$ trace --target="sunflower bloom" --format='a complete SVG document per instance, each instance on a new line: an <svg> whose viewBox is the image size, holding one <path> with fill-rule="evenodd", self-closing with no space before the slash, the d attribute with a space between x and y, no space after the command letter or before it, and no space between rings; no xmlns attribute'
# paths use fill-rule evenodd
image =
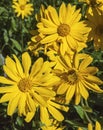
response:
<svg viewBox="0 0 103 130"><path fill-rule="evenodd" d="M58 86L57 93L57 94L62 95L66 94L65 95L65 102L68 103L69 103L71 99L75 96L75 103L76 105L79 104L81 97L82 96L86 101L89 96L89 94L88 90L92 90L92 91L100 93L103 92L103 90L100 89L98 85L103 84L103 81L102 81L97 77L94 75L97 73L98 69L96 67L92 67L88 65L94 60L89 56L86 56L88 57L81 59L78 54L74 54L72 61L71 58L67 55L61 56L63 57L57 57L58 59L56 69L53 70L56 75L61 78L61 80Z"/></svg>
<svg viewBox="0 0 103 130"><path fill-rule="evenodd" d="M20 0L16 1L13 1L12 9L13 7L16 14L17 12L17 16L18 18L21 14L22 19L24 19L24 17L27 17L33 13L31 12L35 9L33 9L33 4L27 2L29 1L26 0Z"/></svg>
<svg viewBox="0 0 103 130"><path fill-rule="evenodd" d="M1 87L0 88L0 93L5 94L1 97L0 102L0 103L7 102L8 102L7 114L11 116L16 110L17 107L18 113L21 117L23 114L26 118L24 119L28 122L32 119L35 114L36 108L38 105L45 106L47 105L45 98L49 97L53 97L55 96L55 92L52 89L52 85L54 85L59 79L51 73L51 66L48 61L45 62L44 63L42 58L39 58L31 67L31 59L28 53L26 52L22 54L22 65L16 56L14 54L13 56L14 60L12 59L8 56L7 57L5 61L5 65L3 67L4 71L7 76L8 77L0 76L0 83L5 84L5 86Z"/></svg>
<svg viewBox="0 0 103 130"><path fill-rule="evenodd" d="M103 50L103 14L99 15L97 11L94 11L93 15L87 15L88 21L87 22L88 26L90 26L92 28L89 34L89 40L93 40L94 42L94 46L95 50L99 50L99 49Z"/></svg>
<svg viewBox="0 0 103 130"><path fill-rule="evenodd" d="M45 15L47 15L43 18L41 18L41 23L40 21L37 25L38 29L38 32L43 34L44 36L45 34L45 39L44 37L42 41L41 39L41 43L47 45L45 44L50 44L50 45L55 42L57 42L60 47L60 51L63 56L65 52L68 51L68 48L72 49L71 50L80 48L82 49L87 46L86 45L84 42L86 42L88 34L90 30L90 28L88 28L84 22L85 21L80 21L81 17L80 9L76 10L76 6L75 5L73 6L69 4L66 7L65 3L62 3L59 10L59 15L57 12L55 8L51 6L47 6L49 7L45 10Z"/></svg>
<svg viewBox="0 0 103 130"><path fill-rule="evenodd" d="M95 130L102 130L101 124L97 121L96 120L95 126ZM90 122L88 125L88 130L94 130L93 127L93 126ZM83 129L79 127L78 130L83 130Z"/></svg>
<svg viewBox="0 0 103 130"><path fill-rule="evenodd" d="M96 10L100 15L102 11L103 13L103 0L79 0L79 2L85 2L87 5L88 6L87 9L86 13L88 13L92 15L94 10Z"/></svg>

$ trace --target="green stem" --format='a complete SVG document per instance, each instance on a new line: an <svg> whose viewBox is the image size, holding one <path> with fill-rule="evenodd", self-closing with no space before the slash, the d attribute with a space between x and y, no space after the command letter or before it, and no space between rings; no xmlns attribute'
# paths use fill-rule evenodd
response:
<svg viewBox="0 0 103 130"><path fill-rule="evenodd" d="M86 111L84 111L84 114L86 118L89 123L93 123L92 122L88 115ZM82 107L86 106L84 105L84 101L82 97L81 99L81 103ZM88 107L88 102L86 100L85 102Z"/></svg>
<svg viewBox="0 0 103 130"><path fill-rule="evenodd" d="M22 51L22 53L24 49L24 45L23 32L23 27L24 23L22 19L21 18L20 25L21 29L20 27L21 31L21 40L20 38L21 42L20 40Z"/></svg>

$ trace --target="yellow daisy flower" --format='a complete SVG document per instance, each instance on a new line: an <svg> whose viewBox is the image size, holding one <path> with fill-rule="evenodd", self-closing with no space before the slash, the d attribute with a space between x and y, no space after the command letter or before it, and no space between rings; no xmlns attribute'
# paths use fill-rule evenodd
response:
<svg viewBox="0 0 103 130"><path fill-rule="evenodd" d="M102 130L101 125L98 121L96 121L95 126L95 130ZM88 125L88 130L94 130L93 127L93 126L90 122ZM79 127L78 130L83 130L83 129Z"/></svg>
<svg viewBox="0 0 103 130"><path fill-rule="evenodd" d="M88 5L86 13L88 13L92 15L94 10L98 10L96 11L101 14L102 11L103 13L103 0L79 0L79 2L84 2Z"/></svg>
<svg viewBox="0 0 103 130"><path fill-rule="evenodd" d="M49 62L47 61L45 62L44 63L42 58L38 58L38 59L31 67L31 59L28 53L26 52L22 54L22 65L16 56L14 54L13 57L14 59L15 60L11 59L8 55L5 61L5 65L3 67L6 77L2 76L0 76L0 83L5 84L5 86L1 87L0 88L0 93L4 93L4 94L0 99L0 103L7 102L8 102L7 114L11 116L15 111L17 107L18 109L18 113L21 117L22 115L26 116L25 120L28 122L32 119L35 114L36 108L38 105L45 106L47 105L47 101L44 99L48 97L53 97L55 96L55 92L52 90L52 86L55 85L56 82L58 82L59 78L58 78L51 73L51 66Z"/></svg>
<svg viewBox="0 0 103 130"><path fill-rule="evenodd" d="M13 1L12 9L13 7L16 14L17 12L17 16L18 18L21 14L22 19L24 19L24 17L28 17L28 15L31 15L33 10L35 10L33 8L33 4L27 2L29 1L26 0L20 0L16 1Z"/></svg>
<svg viewBox="0 0 103 130"><path fill-rule="evenodd" d="M86 23L85 25L84 21L80 21L81 17L80 9L76 10L76 6L75 5L73 6L69 4L66 6L63 2L59 10L59 15L57 12L55 8L51 6L47 6L49 7L45 10L46 17L45 18L41 18L41 23L40 21L37 25L38 29L38 32L43 33L41 34L45 35L45 39L44 37L42 41L41 39L41 43L46 45L47 44L52 44L52 42L58 42L59 45L60 43L60 50L61 54L64 54L67 50L68 52L68 48L73 49L77 49L79 46L82 49L87 46L86 45L84 42L86 42L88 33L90 30L90 28L86 27Z"/></svg>
<svg viewBox="0 0 103 130"><path fill-rule="evenodd" d="M56 67L57 68L53 70L56 75L61 78L61 82L60 80L57 91L58 96L59 95L65 95L66 104L67 103L69 103L73 97L74 95L75 97L75 103L76 105L80 103L81 95L86 101L89 96L88 89L99 93L103 92L103 90L100 89L98 85L103 84L103 81L102 81L97 77L93 75L96 74L98 70L96 67L89 66L89 65L92 61L94 59L89 56L86 56L88 57L82 59L78 57L80 56L76 54L74 54L72 61L71 59L68 55L64 55L64 57L58 57L57 63L58 68Z"/></svg>
<svg viewBox="0 0 103 130"><path fill-rule="evenodd" d="M94 11L93 15L87 15L88 21L87 22L88 26L90 26L92 28L89 34L89 40L93 40L95 50L99 50L99 49L103 50L103 14L101 15L99 15L97 11Z"/></svg>

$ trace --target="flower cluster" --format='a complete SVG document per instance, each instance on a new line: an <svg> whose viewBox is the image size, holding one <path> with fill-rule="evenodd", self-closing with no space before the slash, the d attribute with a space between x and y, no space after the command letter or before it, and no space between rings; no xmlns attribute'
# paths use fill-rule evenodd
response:
<svg viewBox="0 0 103 130"><path fill-rule="evenodd" d="M86 11L86 15L84 19L82 18L81 9L76 6L70 3L66 4L63 1L58 9L50 5L47 7L41 4L40 13L36 14L35 18L37 22L36 26L37 28L35 35L32 36L30 41L28 41L26 51L22 52L20 60L14 53L11 59L10 55L5 58L5 62L3 66L4 74L6 75L0 76L0 92L2 95L0 99L0 103L8 102L7 110L7 114L11 117L14 113L18 113L18 115L24 117L26 122L30 122L35 116L38 111L39 117L43 125L41 127L42 130L62 130L67 126L59 125L65 118L63 112L67 113L70 107L69 105L72 104L77 106L83 101L87 101L91 92L99 93L103 93L102 87L98 86L103 84L103 81L96 75L99 70L97 67L92 65L93 60L92 56L83 52L83 48L88 48L87 42L93 41L95 50L103 49L103 12L103 2L100 0L95 0L95 2L92 0L80 0L79 2L86 3L88 7ZM33 4L31 4L29 0L13 0L12 9L13 7L16 14L17 12L17 17L21 16L22 20L32 14L33 10ZM96 123L95 130L101 130L101 126L97 120ZM88 121L88 130L92 130L93 128L92 124ZM42 56L38 55L42 52L47 57L46 61ZM82 130L82 126L77 129ZM35 56L36 60L32 61Z"/></svg>

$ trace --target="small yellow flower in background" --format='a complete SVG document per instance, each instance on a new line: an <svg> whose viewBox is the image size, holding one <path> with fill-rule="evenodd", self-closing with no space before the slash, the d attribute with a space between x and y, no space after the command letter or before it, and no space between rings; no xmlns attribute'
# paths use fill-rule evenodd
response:
<svg viewBox="0 0 103 130"><path fill-rule="evenodd" d="M95 130L102 130L101 124L97 121L96 120L95 126ZM94 130L94 128L92 124L90 122L88 125L88 130ZM79 127L78 130L83 130L83 129Z"/></svg>
<svg viewBox="0 0 103 130"><path fill-rule="evenodd" d="M88 99L89 95L88 90L91 90L98 93L102 93L103 91L103 90L100 89L98 85L103 84L103 80L102 82L98 77L94 76L98 71L97 67L89 66L93 60L93 58L89 56L86 57L82 59L77 55L79 54L74 54L72 61L71 59L66 53L64 56L56 57L59 59L56 61L58 65L57 65L56 69L53 70L56 75L61 78L61 82L60 80L57 91L58 96L59 95L65 95L66 104L67 103L69 103L73 97L74 95L75 97L75 103L77 106L80 102L81 97L82 97L86 100Z"/></svg>
<svg viewBox="0 0 103 130"><path fill-rule="evenodd" d="M30 55L26 52L22 54L22 65L16 56L14 54L13 56L14 60L12 59L8 56L7 57L5 61L5 65L3 67L4 71L7 76L8 77L0 76L0 83L5 84L5 86L1 87L0 88L0 93L4 93L4 94L0 99L0 103L7 102L8 102L7 114L11 116L16 110L17 109L18 111L18 113L21 117L22 115L26 116L25 121L28 122L32 119L35 114L36 108L38 105L45 106L47 105L47 100L46 102L45 98L53 97L57 94L52 90L52 86L56 84L57 81L58 83L59 78L58 78L51 73L51 66L49 62L47 61L43 62L43 60L42 58L38 58L36 62L32 65L31 64L31 60Z"/></svg>
<svg viewBox="0 0 103 130"><path fill-rule="evenodd" d="M55 8L51 6L47 6L49 7L45 10L45 13L46 17L41 18L41 23L40 21L37 25L39 34L40 33L41 33L46 36L41 41L42 44L47 45L47 46L52 45L56 42L58 43L60 49L59 49L61 53L62 54L64 55L67 50L68 52L68 48L72 50L80 48L83 49L85 46L86 48L86 43L85 43L87 39L88 34L90 30L90 28L88 28L84 22L85 21L80 21L81 17L80 9L76 10L76 6L75 5L73 6L69 4L67 6L63 3L62 3L59 10L59 15L57 12Z"/></svg>
<svg viewBox="0 0 103 130"><path fill-rule="evenodd" d="M103 0L79 0L79 2L84 2L88 5L86 13L88 14L88 13L92 15L93 15L93 11L96 10L100 15L102 11L103 13Z"/></svg>
<svg viewBox="0 0 103 130"><path fill-rule="evenodd" d="M88 21L87 22L88 26L90 26L92 28L89 34L89 40L93 40L95 50L99 50L99 49L103 50L103 14L99 15L99 14L96 10L95 12L94 10L93 15L88 15L90 14L87 15Z"/></svg>
<svg viewBox="0 0 103 130"><path fill-rule="evenodd" d="M27 17L33 13L31 12L35 9L33 9L33 4L32 3L28 3L28 0L20 0L16 1L13 1L12 9L13 7L16 14L17 12L17 16L18 18L21 14L22 19L24 19L24 17Z"/></svg>

